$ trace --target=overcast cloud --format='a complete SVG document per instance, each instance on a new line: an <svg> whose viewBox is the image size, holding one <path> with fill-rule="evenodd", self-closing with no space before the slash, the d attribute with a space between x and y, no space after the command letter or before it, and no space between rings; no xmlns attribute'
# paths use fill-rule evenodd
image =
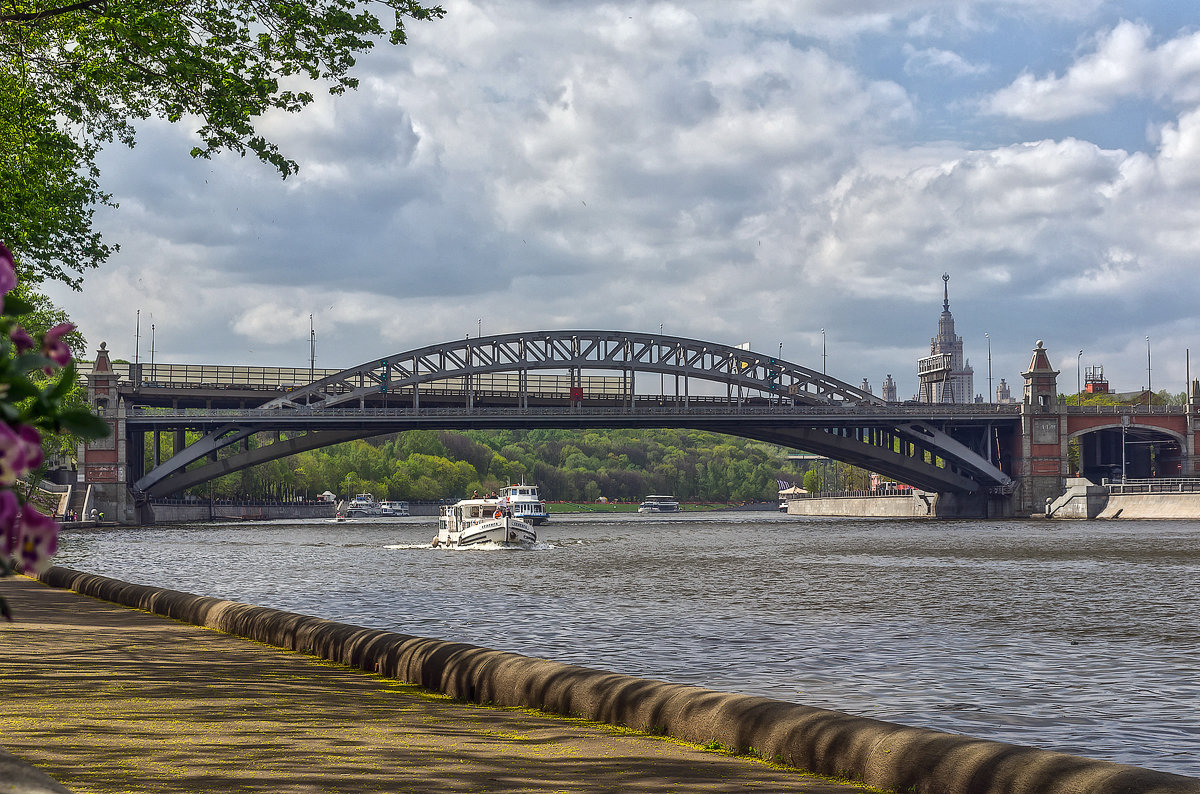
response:
<svg viewBox="0 0 1200 794"><path fill-rule="evenodd" d="M1045 339L1065 392L1074 389L1071 363L1102 364L1115 390L1146 385L1146 336L1152 338L1154 387L1184 390L1186 349L1200 346L1196 263L1200 258L1200 13L1189 4L1078 2L579 2L523 0L450 0L444 20L411 27L408 45L364 55L361 90L291 115L271 116L262 127L302 168L285 182L259 162L231 155L193 162L189 125L144 124L134 150L110 149L102 158L103 179L122 206L101 216L101 228L123 248L103 270L87 275L83 293L53 292L90 340L132 361L136 310L141 309L141 358L149 360L152 323L155 361L308 366L310 313L318 334L318 367L344 367L410 348L485 333L573 327L665 332L770 351L819 370L824 327L830 375L875 387L891 372L905 398L916 392L915 362L936 332L944 272L950 273L951 308L976 373L976 392L987 393L989 333L993 378L1018 386L1036 340Z"/></svg>

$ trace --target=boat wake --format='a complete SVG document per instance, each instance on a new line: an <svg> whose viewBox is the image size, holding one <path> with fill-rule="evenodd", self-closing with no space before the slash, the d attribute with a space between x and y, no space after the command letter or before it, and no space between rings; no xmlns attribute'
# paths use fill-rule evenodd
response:
<svg viewBox="0 0 1200 794"><path fill-rule="evenodd" d="M382 548L390 550L406 550L435 549L443 551L519 551L523 550L542 551L554 549L554 544L539 541L531 544L522 544L518 545L495 543L483 543L462 547L454 547L442 545L434 547L432 543L412 544L398 544L386 545Z"/></svg>

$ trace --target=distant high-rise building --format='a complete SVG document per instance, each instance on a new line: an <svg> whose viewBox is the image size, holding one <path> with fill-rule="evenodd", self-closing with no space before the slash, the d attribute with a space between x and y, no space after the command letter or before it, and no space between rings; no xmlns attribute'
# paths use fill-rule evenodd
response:
<svg viewBox="0 0 1200 794"><path fill-rule="evenodd" d="M890 373L887 375L882 387L882 398L887 402L898 402L897 395L897 386Z"/></svg>
<svg viewBox="0 0 1200 794"><path fill-rule="evenodd" d="M953 317L949 309L948 290L949 273L942 276L944 284L944 295L943 310L939 319L937 336L931 338L930 356L949 354L948 370L937 372L932 370L922 373L919 367L920 390L918 394L918 401L934 403L970 403L973 399L973 369L964 357L962 337L956 335Z"/></svg>
<svg viewBox="0 0 1200 794"><path fill-rule="evenodd" d="M1012 397L1009 385L1006 382L1004 378L1000 378L1000 385L996 387L996 402L1000 404L1010 404L1016 402Z"/></svg>

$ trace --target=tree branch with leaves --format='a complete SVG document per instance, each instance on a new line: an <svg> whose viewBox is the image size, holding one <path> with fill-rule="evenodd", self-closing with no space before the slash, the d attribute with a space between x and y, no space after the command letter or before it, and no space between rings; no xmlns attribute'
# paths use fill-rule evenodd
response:
<svg viewBox="0 0 1200 794"><path fill-rule="evenodd" d="M0 203L0 236L21 252L18 270L33 283L51 277L79 287L78 273L103 263L112 252L91 228L91 211L112 199L100 189L94 158L100 146L113 141L134 145L136 121L156 117L193 124L199 141L190 154L206 159L221 151L252 153L287 178L300 166L255 128L257 120L268 111L300 112L314 100L314 85L338 95L359 85L353 71L357 56L384 40L394 45L406 42L406 23L441 18L444 9L410 0L109 0L65 4L0 0L0 179L6 188ZM28 187L22 194L9 191L17 183Z"/></svg>

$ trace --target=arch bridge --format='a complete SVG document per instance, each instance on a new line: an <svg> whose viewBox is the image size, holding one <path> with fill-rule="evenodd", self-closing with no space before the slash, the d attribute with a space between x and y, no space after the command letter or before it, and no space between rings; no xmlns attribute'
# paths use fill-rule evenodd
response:
<svg viewBox="0 0 1200 794"><path fill-rule="evenodd" d="M177 407L195 387L121 390L130 476L136 498L161 497L254 465L330 444L412 429L483 429L684 427L753 438L851 463L925 490L967 494L989 490L1011 492L1015 482L1002 469L1013 450L1004 448L1020 418L1018 406L892 405L859 388L780 357L716 343L680 337L615 331L560 330L504 334L446 342L377 358L282 392L262 393L254 406L222 407L219 400L202 409ZM146 466L143 434L168 432L175 433L174 455ZM203 437L186 447L182 444L185 430L201 431Z"/></svg>

